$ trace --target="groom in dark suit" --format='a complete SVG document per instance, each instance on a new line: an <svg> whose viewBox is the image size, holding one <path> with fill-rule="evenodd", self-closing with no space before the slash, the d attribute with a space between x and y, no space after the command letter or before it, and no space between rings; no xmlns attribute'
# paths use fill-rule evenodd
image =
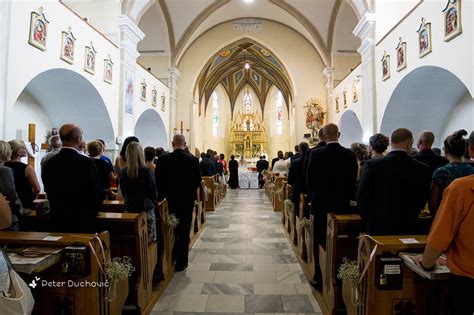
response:
<svg viewBox="0 0 474 315"><path fill-rule="evenodd" d="M44 164L42 174L42 178L47 196L50 204L52 228L56 231L61 232L98 232L97 219L97 215L102 205L104 198L104 191L101 186L97 170L93 160L79 153L78 149L83 141L82 136L82 131L78 125L72 124L66 124L59 129L60 137L63 145L61 150Z"/></svg>
<svg viewBox="0 0 474 315"><path fill-rule="evenodd" d="M176 258L176 271L182 271L186 269L188 265L189 237L193 211L197 188L201 186L202 180L198 160L184 151L186 144L184 135L176 134L173 139L172 144L174 151L170 154L161 157L155 171L155 176L159 199L167 198L170 212L176 215L179 220L179 223L175 231L176 235L176 239L173 252Z"/></svg>
<svg viewBox="0 0 474 315"><path fill-rule="evenodd" d="M427 231L419 229L419 213L424 207L429 194L431 180L429 167L409 156L413 143L413 136L410 130L401 128L394 131L391 136L391 151L386 157L366 161L363 175L358 187L357 196L358 205L368 233L372 235L384 235L423 234Z"/></svg>
<svg viewBox="0 0 474 315"><path fill-rule="evenodd" d="M327 218L329 212L337 214L351 213L350 200L354 190L355 186L358 168L356 157L352 151L341 146L338 142L340 135L337 124L327 124L323 129L326 145L313 150L310 155L308 165L306 178L309 192L311 195L311 213L313 214L315 222L314 227L314 238L315 274L311 284L318 289L321 288L321 270L319 266L319 245L326 246Z"/></svg>

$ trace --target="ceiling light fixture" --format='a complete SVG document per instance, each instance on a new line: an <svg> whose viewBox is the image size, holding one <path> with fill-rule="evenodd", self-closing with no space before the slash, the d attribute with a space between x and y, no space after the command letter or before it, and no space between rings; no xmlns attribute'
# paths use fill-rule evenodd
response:
<svg viewBox="0 0 474 315"><path fill-rule="evenodd" d="M248 61L246 59L246 49L244 49L244 69L248 70L249 68L250 70L250 65Z"/></svg>
<svg viewBox="0 0 474 315"><path fill-rule="evenodd" d="M251 4L255 1L253 0L244 0L242 1L246 4Z"/></svg>

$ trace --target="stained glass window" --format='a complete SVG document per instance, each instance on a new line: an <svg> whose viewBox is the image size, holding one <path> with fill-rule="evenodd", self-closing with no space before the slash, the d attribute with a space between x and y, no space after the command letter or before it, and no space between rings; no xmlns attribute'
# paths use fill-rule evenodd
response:
<svg viewBox="0 0 474 315"><path fill-rule="evenodd" d="M212 132L213 136L218 137L219 135L219 127L220 123L219 116L219 110L217 93L215 91L212 96L213 115L212 116Z"/></svg>
<svg viewBox="0 0 474 315"><path fill-rule="evenodd" d="M276 135L282 135L283 131L283 119L282 115L283 111L283 97L281 92L279 91L277 92L276 101Z"/></svg>

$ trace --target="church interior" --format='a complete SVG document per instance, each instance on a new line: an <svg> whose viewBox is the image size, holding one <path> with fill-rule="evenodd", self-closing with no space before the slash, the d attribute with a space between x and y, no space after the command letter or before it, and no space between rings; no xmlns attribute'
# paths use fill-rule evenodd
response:
<svg viewBox="0 0 474 315"><path fill-rule="evenodd" d="M1 0L0 5L0 287L0 314L362 314L366 315L417 314L474 314L474 234L474 2L470 0L43 0L29 1Z"/></svg>

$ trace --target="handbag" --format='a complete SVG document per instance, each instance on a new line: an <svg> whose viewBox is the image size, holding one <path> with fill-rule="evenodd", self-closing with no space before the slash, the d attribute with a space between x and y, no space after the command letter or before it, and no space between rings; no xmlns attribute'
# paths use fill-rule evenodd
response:
<svg viewBox="0 0 474 315"><path fill-rule="evenodd" d="M5 294L0 291L0 309L2 315L14 315L23 314L28 315L32 313L34 305L34 299L30 289L23 279L16 273L9 262L9 260L3 252L0 252L4 256L0 258L5 258L5 259L9 265L9 272L11 285L10 286L9 296L5 296Z"/></svg>

